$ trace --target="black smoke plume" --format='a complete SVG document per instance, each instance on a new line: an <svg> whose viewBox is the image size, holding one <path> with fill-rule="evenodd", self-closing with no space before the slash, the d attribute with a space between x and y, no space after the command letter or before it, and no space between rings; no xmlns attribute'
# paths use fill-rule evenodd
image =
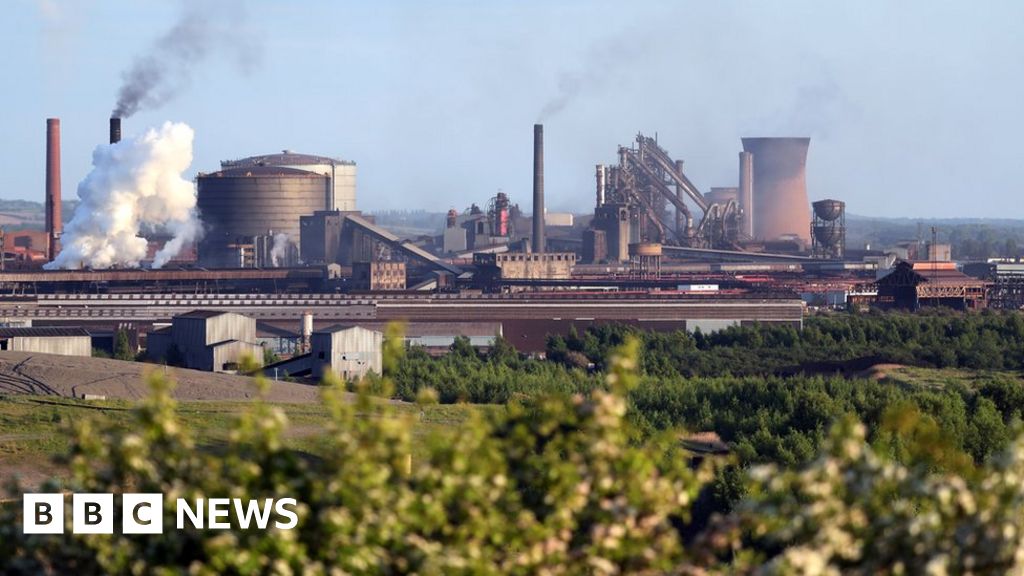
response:
<svg viewBox="0 0 1024 576"><path fill-rule="evenodd" d="M147 52L137 57L130 68L125 71L112 117L126 118L145 108L155 108L172 99L188 86L194 68L212 54L224 50L233 52L235 61L243 71L251 70L260 53L258 44L240 23L245 14L234 2L222 3L192 1L183 3L182 15L170 30L154 42Z"/></svg>

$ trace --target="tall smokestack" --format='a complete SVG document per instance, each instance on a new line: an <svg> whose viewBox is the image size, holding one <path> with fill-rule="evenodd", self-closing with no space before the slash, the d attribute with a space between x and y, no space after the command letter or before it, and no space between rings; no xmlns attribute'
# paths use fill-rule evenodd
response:
<svg viewBox="0 0 1024 576"><path fill-rule="evenodd" d="M810 211L806 185L806 162L810 138L742 138L743 149L752 154L752 184L754 237L763 240L774 240L787 235L794 235L810 244Z"/></svg>
<svg viewBox="0 0 1024 576"><path fill-rule="evenodd" d="M121 139L121 118L117 117L111 117L109 123L109 140L110 144L118 143Z"/></svg>
<svg viewBox="0 0 1024 576"><path fill-rule="evenodd" d="M47 127L46 150L45 205L45 225L48 238L47 258L52 261L60 250L59 242L62 229L61 212L61 167L60 120L56 118L47 118L46 123Z"/></svg>
<svg viewBox="0 0 1024 576"><path fill-rule="evenodd" d="M532 251L536 253L545 253L544 199L543 148L543 124L534 124L534 155L533 178L533 210Z"/></svg>

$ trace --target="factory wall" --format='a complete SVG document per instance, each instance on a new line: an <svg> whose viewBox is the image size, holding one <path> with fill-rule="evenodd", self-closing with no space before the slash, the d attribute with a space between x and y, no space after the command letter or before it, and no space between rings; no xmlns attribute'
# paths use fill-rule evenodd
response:
<svg viewBox="0 0 1024 576"><path fill-rule="evenodd" d="M37 336L29 336L25 337L12 337L7 340L7 350L71 356L81 356L86 357L91 356L92 351L91 338L87 336L63 336L59 337Z"/></svg>
<svg viewBox="0 0 1024 576"><path fill-rule="evenodd" d="M383 333L356 326L355 327L313 332L311 340L311 352L313 360L312 371L313 378L320 379L329 371L346 380L360 378L370 371L380 374L382 370L382 355Z"/></svg>
<svg viewBox="0 0 1024 576"><path fill-rule="evenodd" d="M218 372L236 372L242 359L248 357L260 364L262 363L262 347L252 342L236 341L231 341L207 347L209 358L209 364L200 368L200 369Z"/></svg>
<svg viewBox="0 0 1024 576"><path fill-rule="evenodd" d="M256 337L256 320L240 314L225 312L207 317L184 315L178 316L173 319L174 340L180 347L185 345L200 344L205 346L229 340L240 340L254 342Z"/></svg>
<svg viewBox="0 0 1024 576"><path fill-rule="evenodd" d="M288 167L330 176L333 181L333 192L334 210L347 211L356 211L356 164L338 164L334 165L322 164L293 164Z"/></svg>
<svg viewBox="0 0 1024 576"><path fill-rule="evenodd" d="M339 262L341 245L341 236L344 217L344 213L339 211L318 211L310 215L300 217L300 258L306 265L319 265Z"/></svg>
<svg viewBox="0 0 1024 576"><path fill-rule="evenodd" d="M352 264L352 289L357 290L406 290L406 266L404 262L384 261L374 261L372 262L357 262Z"/></svg>
<svg viewBox="0 0 1024 576"><path fill-rule="evenodd" d="M574 253L504 253L500 254L474 254L474 264L480 268L481 275L488 278L543 279L570 279L576 257Z"/></svg>
<svg viewBox="0 0 1024 576"><path fill-rule="evenodd" d="M256 319L233 313L220 313L212 311L196 311L174 317L170 328L149 334L147 338L147 356L154 360L167 360L172 346L176 347L181 356L183 367L209 371L234 371L236 366L245 355L249 355L258 363L262 363L262 349L256 342Z"/></svg>

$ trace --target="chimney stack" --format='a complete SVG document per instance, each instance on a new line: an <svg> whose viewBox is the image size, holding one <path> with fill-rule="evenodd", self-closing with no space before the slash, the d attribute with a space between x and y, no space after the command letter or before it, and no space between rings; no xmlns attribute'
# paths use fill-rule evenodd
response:
<svg viewBox="0 0 1024 576"><path fill-rule="evenodd" d="M532 253L545 253L544 199L543 148L543 124L534 124L534 155L533 178L533 200Z"/></svg>
<svg viewBox="0 0 1024 576"><path fill-rule="evenodd" d="M121 140L121 118L115 117L111 117L109 123L109 140L110 144L115 144Z"/></svg>
<svg viewBox="0 0 1024 576"><path fill-rule="evenodd" d="M45 226L48 237L47 258L52 261L60 251L59 243L62 229L61 210L61 164L60 123L59 118L47 118L46 123L47 127L45 193Z"/></svg>

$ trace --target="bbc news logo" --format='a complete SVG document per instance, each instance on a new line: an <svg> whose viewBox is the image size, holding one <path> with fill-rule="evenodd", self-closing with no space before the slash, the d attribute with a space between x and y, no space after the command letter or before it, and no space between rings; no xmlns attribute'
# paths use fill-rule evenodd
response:
<svg viewBox="0 0 1024 576"><path fill-rule="evenodd" d="M294 529L298 524L297 501L292 498L253 500L221 498L197 499L191 502L178 497L175 502L175 526L179 531L191 527L197 529L223 530L232 529L232 519L239 528L265 530L271 527L282 530ZM74 493L71 499L72 532L76 534L114 534L116 511L114 493ZM121 534L162 534L164 530L164 495L159 493L126 493L121 496ZM23 534L63 534L65 530L65 495L60 493L33 493L23 495Z"/></svg>

